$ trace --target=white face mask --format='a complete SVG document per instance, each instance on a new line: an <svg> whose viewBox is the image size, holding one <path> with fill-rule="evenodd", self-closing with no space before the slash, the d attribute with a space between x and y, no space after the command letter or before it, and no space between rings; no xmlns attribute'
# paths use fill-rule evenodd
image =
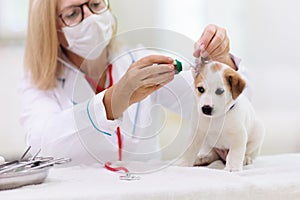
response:
<svg viewBox="0 0 300 200"><path fill-rule="evenodd" d="M93 60L99 57L110 41L113 33L112 28L114 24L114 19L110 11L106 11L100 15L94 14L85 19L79 24L73 27L65 27L62 29L69 45L69 46L66 48L80 56L89 60Z"/></svg>

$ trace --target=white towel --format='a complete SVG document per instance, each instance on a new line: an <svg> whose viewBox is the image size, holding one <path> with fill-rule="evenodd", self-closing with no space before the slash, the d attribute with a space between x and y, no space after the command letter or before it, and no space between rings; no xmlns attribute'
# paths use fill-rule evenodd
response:
<svg viewBox="0 0 300 200"><path fill-rule="evenodd" d="M119 174L108 171L100 166L86 167L56 168L51 169L46 182L40 185L28 186L19 189L8 191L0 191L0 199L7 200L12 199L16 200L20 199L40 200L47 199L51 200L62 199L66 200L71 199L104 199L115 200L119 199L126 200L136 200L140 199L147 200L183 200L187 199L198 200L214 200L218 199L227 200L263 200L267 199L276 200L286 199L291 200L300 200L300 154L284 154L286 155L266 156L260 157L255 161L253 165L246 166L242 172L232 173L222 170L212 169L204 167L182 167L170 166L156 172L145 174L141 174L141 179L136 181L123 181L119 180ZM139 167L144 166L140 162Z"/></svg>

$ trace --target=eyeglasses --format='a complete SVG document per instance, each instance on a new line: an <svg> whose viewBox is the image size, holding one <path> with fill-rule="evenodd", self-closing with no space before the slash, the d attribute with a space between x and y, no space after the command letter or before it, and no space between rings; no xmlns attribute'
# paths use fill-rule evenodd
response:
<svg viewBox="0 0 300 200"><path fill-rule="evenodd" d="M86 5L93 14L100 14L108 10L109 6L109 0L91 0L77 6L71 6L64 9L58 16L62 21L65 25L70 27L75 26L82 22L84 19L84 13L83 6Z"/></svg>

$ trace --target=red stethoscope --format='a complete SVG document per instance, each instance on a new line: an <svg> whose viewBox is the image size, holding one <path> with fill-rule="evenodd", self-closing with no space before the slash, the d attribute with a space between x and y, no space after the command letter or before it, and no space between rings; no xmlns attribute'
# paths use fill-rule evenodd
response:
<svg viewBox="0 0 300 200"><path fill-rule="evenodd" d="M95 88L95 93L97 94L105 90L106 88L103 88L96 83L92 78L87 75L85 75L86 80ZM119 156L119 161L122 161L122 141L120 127L117 127L116 133L117 135L118 140ZM112 70L113 66L111 63L108 67L109 84L107 88L108 88L112 86L113 85L113 81Z"/></svg>
<svg viewBox="0 0 300 200"><path fill-rule="evenodd" d="M112 164L113 163L107 162L104 165L104 166L107 170L115 172L120 172L122 171L127 174L124 176L120 176L120 179L123 180L139 180L140 178L139 176L135 176L131 174L127 168L122 166L117 167L113 167ZM117 134L118 144L118 155L119 161L122 161L122 153L123 145L120 127L117 127L116 134ZM85 75L86 80L95 88L95 93L97 94L105 90L106 88L103 88L98 85L92 78L87 75ZM109 84L107 88L108 88L112 86L113 85L113 81L112 70L113 66L111 63L108 67Z"/></svg>

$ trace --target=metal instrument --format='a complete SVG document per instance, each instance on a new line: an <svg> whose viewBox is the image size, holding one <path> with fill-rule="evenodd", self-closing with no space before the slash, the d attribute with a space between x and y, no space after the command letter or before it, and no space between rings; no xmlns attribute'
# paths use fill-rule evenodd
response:
<svg viewBox="0 0 300 200"><path fill-rule="evenodd" d="M25 159L25 158L30 149L30 146L21 157L17 160L12 161L4 163L5 164L0 165L0 190L11 189L17 188L22 186L34 184L39 184L43 182L46 178L48 174L50 168L58 164L63 164L71 161L71 159L65 158L54 159L53 157L38 157L39 151L29 159Z"/></svg>

